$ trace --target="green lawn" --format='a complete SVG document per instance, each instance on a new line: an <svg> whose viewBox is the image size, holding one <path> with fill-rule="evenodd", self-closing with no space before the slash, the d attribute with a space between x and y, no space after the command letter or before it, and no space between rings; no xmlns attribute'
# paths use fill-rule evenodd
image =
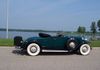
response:
<svg viewBox="0 0 100 70"><path fill-rule="evenodd" d="M13 39L0 39L0 46L13 46ZM95 40L97 41L91 41L90 45L93 47L100 47L100 40Z"/></svg>
<svg viewBox="0 0 100 70"><path fill-rule="evenodd" d="M0 39L0 46L13 46L13 39Z"/></svg>
<svg viewBox="0 0 100 70"><path fill-rule="evenodd" d="M97 41L91 41L91 43L90 43L92 47L100 47L100 40L95 40Z"/></svg>

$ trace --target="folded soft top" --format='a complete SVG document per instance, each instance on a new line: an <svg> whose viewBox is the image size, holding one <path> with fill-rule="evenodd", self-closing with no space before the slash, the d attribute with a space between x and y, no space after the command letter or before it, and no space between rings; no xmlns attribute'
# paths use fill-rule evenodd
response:
<svg viewBox="0 0 100 70"><path fill-rule="evenodd" d="M42 37L51 37L51 35L44 33L39 33L39 36Z"/></svg>

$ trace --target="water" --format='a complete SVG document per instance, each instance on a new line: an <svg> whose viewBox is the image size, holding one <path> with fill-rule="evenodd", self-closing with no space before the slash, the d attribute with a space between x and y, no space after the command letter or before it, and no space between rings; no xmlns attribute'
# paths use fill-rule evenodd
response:
<svg viewBox="0 0 100 70"><path fill-rule="evenodd" d="M25 39L29 38L30 37L35 37L33 36L38 37L38 34L41 32L25 32L13 31L9 31L9 38L13 39L15 36L21 36ZM6 31L0 31L0 38L6 38ZM45 33L49 34L53 36L57 34L58 33L52 32L42 32ZM90 39L91 37L91 35L85 35L86 38ZM100 35L96 35L97 38L100 38ZM71 34L66 34L69 35ZM75 34L74 35L75 37Z"/></svg>
<svg viewBox="0 0 100 70"><path fill-rule="evenodd" d="M18 32L14 31L9 31L9 35L8 33L10 39L11 38L12 39L16 36L22 36L24 39L35 36L36 37L38 37L38 33L41 33L39 32L20 32L16 31ZM6 38L6 31L0 31L0 38ZM57 34L53 32L44 32L42 33L47 33L53 35Z"/></svg>

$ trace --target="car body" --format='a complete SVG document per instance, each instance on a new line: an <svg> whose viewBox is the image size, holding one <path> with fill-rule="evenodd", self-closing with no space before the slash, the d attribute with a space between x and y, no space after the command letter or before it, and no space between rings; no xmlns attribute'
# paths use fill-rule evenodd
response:
<svg viewBox="0 0 100 70"><path fill-rule="evenodd" d="M78 51L80 51L80 54L84 55L88 55L90 52L91 47L90 47L88 43L89 43L89 41L83 37L77 36L66 36L62 35L52 36L48 34L40 33L39 32L39 37L31 37L27 39L24 41L21 39L23 38L18 36L14 38L14 45L17 46L21 46L19 47L23 50L26 50L29 55L33 56L37 55L43 50L65 50L69 52Z"/></svg>

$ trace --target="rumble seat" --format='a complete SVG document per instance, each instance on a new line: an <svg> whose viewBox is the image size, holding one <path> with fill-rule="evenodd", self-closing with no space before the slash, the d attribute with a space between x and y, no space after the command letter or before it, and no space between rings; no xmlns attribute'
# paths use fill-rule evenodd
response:
<svg viewBox="0 0 100 70"><path fill-rule="evenodd" d="M43 37L43 38L47 37L51 37L51 35L43 33L39 33L39 37Z"/></svg>

